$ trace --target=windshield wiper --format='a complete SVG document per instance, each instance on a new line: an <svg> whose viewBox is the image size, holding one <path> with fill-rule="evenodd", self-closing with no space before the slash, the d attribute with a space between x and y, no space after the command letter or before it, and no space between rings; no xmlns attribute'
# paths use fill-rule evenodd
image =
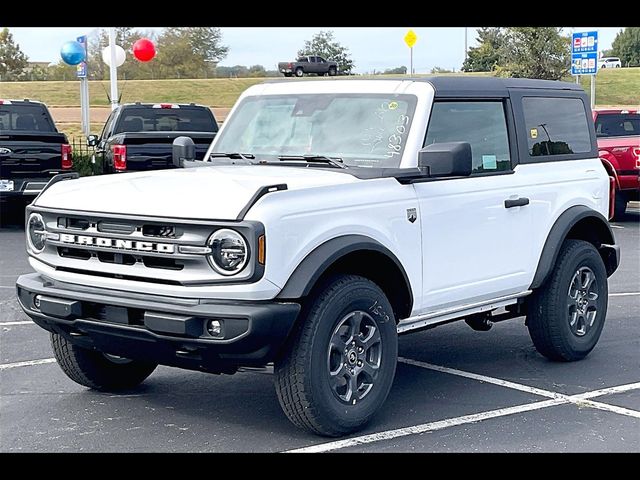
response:
<svg viewBox="0 0 640 480"><path fill-rule="evenodd" d="M342 158L336 157L329 157L321 155L286 155L278 157L280 161L296 161L300 160L305 161L311 163L326 163L338 168L347 168L343 163Z"/></svg>
<svg viewBox="0 0 640 480"><path fill-rule="evenodd" d="M247 153L225 152L212 152L209 156L210 160L217 158L227 158L235 160L248 160L250 164L251 162L249 161L255 159L255 155Z"/></svg>

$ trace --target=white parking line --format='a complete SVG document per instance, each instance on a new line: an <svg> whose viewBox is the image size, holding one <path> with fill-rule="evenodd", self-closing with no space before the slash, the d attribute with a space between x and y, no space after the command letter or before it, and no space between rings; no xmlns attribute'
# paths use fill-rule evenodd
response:
<svg viewBox="0 0 640 480"><path fill-rule="evenodd" d="M56 362L55 358L47 358L45 359L34 360L28 361L19 362L4 364L0 364L0 371L3 370L15 368L20 367L30 366L43 364L54 363Z"/></svg>
<svg viewBox="0 0 640 480"><path fill-rule="evenodd" d="M628 292L626 293L611 293L610 292L609 297L615 297L632 296L636 296L640 295L640 292Z"/></svg>
<svg viewBox="0 0 640 480"><path fill-rule="evenodd" d="M534 394L554 399L561 399L579 406L585 406L611 412L633 417L640 418L640 412L599 402L588 400L605 394L598 391L590 397L580 394L577 399L575 395L568 395L517 383L451 368L427 363L400 357L399 362L427 369L441 372L472 379L482 382L489 383L512 389ZM640 382L636 384L628 384L628 389L640 389Z"/></svg>
<svg viewBox="0 0 640 480"><path fill-rule="evenodd" d="M559 399L553 399L488 411L419 425L400 428L361 436L348 439L340 440L286 451L285 453L319 453L361 445L411 435L424 433L481 421L550 407L567 403L563 400Z"/></svg>
<svg viewBox="0 0 640 480"><path fill-rule="evenodd" d="M16 287L14 286L0 286L0 288L5 289L14 289L14 291Z"/></svg>
<svg viewBox="0 0 640 480"><path fill-rule="evenodd" d="M623 229L626 227L611 224L610 226L613 228L619 229Z"/></svg>
<svg viewBox="0 0 640 480"><path fill-rule="evenodd" d="M500 379L465 371L400 357L399 361L406 364L463 377L550 398L550 400L541 401L468 415L424 424L391 430L290 450L285 453L315 453L326 452L410 435L419 434L442 429L525 412L566 404L573 404L579 407L589 407L640 419L640 412L626 408L589 400L592 398L640 389L640 382L610 387L574 395L567 395Z"/></svg>
<svg viewBox="0 0 640 480"><path fill-rule="evenodd" d="M14 321L12 322L0 322L0 326L8 326L27 325L37 325L32 321Z"/></svg>

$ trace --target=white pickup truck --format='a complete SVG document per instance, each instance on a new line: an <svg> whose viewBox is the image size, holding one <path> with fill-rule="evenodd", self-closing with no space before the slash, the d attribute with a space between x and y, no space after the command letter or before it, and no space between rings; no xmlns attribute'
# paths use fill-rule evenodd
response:
<svg viewBox="0 0 640 480"><path fill-rule="evenodd" d="M321 435L338 436L357 430L370 420L386 399L395 374L398 334L463 319L475 330L488 330L494 322L523 316L538 352L553 360L568 361L583 359L597 344L607 312L607 279L619 265L619 250L607 220L614 190L599 158L588 99L581 88L569 83L521 79L435 77L411 80L340 80L266 83L248 88L240 97L202 161L195 161L193 141L183 136L174 141L173 162L181 169L75 179L70 174L55 177L29 208L26 232L29 261L36 272L19 277L16 290L23 309L38 325L50 331L55 356L65 373L77 383L99 390L129 389L141 383L159 364L216 373L233 373L240 367L274 364L276 391L284 412L295 425Z"/></svg>

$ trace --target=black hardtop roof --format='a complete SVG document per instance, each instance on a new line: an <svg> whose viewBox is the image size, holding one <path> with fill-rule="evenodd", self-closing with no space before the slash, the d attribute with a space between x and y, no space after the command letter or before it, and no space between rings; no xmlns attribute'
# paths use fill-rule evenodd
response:
<svg viewBox="0 0 640 480"><path fill-rule="evenodd" d="M448 76L405 77L394 77L362 78L362 80L382 81L386 80L412 82L426 82L431 84L434 88L438 97L454 97L459 96L463 97L476 96L486 97L491 96L508 96L509 89L537 89L571 91L583 92L582 87L574 83L558 81L522 78L507 78L465 75L455 76ZM292 81L281 79L266 81L266 83ZM351 79L339 79L333 78L328 81L351 81ZM318 79L317 81L327 81Z"/></svg>

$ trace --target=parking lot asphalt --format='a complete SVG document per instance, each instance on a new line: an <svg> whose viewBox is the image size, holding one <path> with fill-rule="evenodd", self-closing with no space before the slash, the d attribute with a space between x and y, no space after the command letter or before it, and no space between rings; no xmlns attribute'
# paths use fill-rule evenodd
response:
<svg viewBox="0 0 640 480"><path fill-rule="evenodd" d="M583 362L554 363L542 358L534 349L522 318L496 324L489 332L474 332L461 321L399 338L400 359L393 389L384 407L363 432L343 439L323 439L296 429L281 412L269 372L244 372L228 377L161 367L139 388L119 395L95 392L75 384L65 376L53 360L47 332L34 325L20 309L15 298L14 282L19 274L30 272L24 248L24 231L19 224L0 227L0 452L277 452L281 451L388 452L636 452L640 451L640 210L631 208L624 222L612 224L622 251L622 264L609 281L609 313L599 345Z"/></svg>

